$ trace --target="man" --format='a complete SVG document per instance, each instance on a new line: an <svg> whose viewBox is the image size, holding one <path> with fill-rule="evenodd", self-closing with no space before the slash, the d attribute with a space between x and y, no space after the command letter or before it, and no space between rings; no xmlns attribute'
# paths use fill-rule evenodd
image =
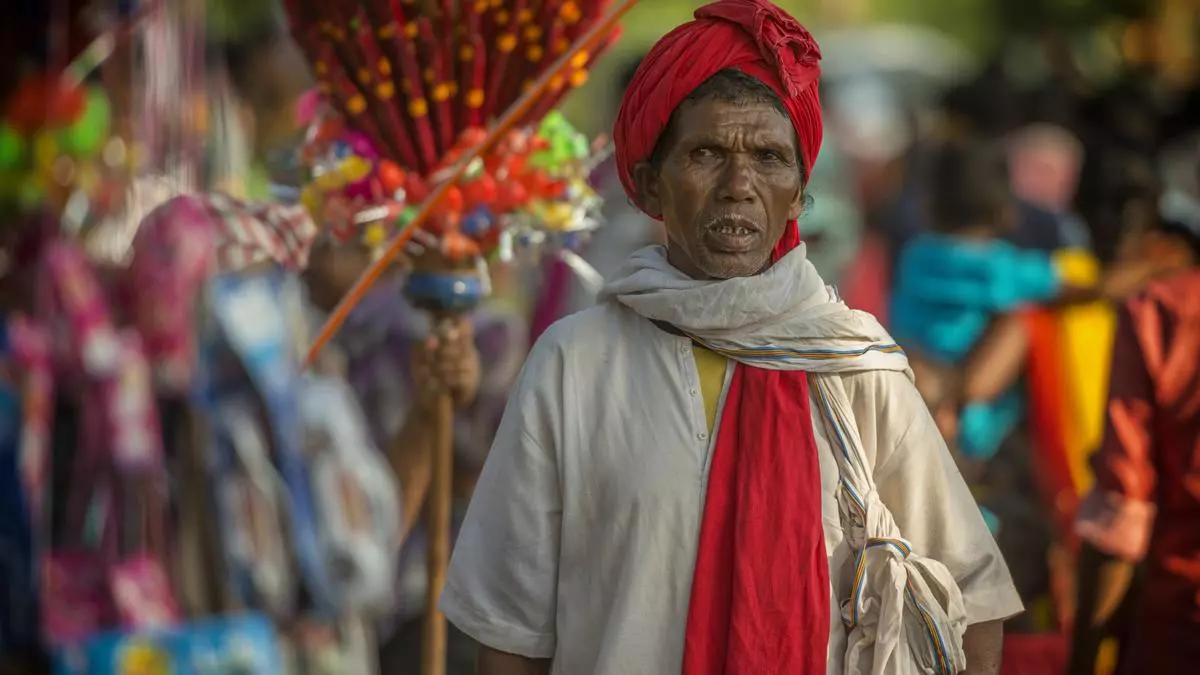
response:
<svg viewBox="0 0 1200 675"><path fill-rule="evenodd" d="M353 311L336 342L346 359L346 376L355 391L377 443L384 448L401 489L402 523L409 538L401 549L394 612L379 632L381 672L407 672L420 663L421 633L427 578L424 527L418 521L432 476L435 410L441 391L448 389L455 399L454 437L456 514L460 515L484 460L526 348L526 324L521 316L486 305L470 315L430 325L429 317L403 300L401 278L383 279ZM332 310L370 262L370 253L360 246L316 246L305 276L314 306L326 312ZM457 631L450 632L447 672L451 675L466 675L474 670L475 644Z"/></svg>
<svg viewBox="0 0 1200 675"><path fill-rule="evenodd" d="M1011 241L1021 247L1042 250L1069 248L1091 248L1091 236L1085 224L1072 210L1072 202L1078 189L1079 175L1084 159L1083 144L1065 128L1047 124L1033 124L1015 131L1008 140L1008 156L1013 192L1019 199L1020 217L1017 228L1010 234Z"/></svg>
<svg viewBox="0 0 1200 675"><path fill-rule="evenodd" d="M486 675L557 673L609 675L743 673L781 674L955 672L996 673L1002 620L1022 609L1003 562L908 374L906 359L875 320L838 302L805 259L796 226L821 138L817 44L795 20L764 0L724 0L706 6L654 47L626 92L614 135L622 182L639 209L664 221L669 244L635 253L607 289L601 303L552 326L530 354L484 469L455 551L441 605L451 621L482 644L478 671Z"/></svg>

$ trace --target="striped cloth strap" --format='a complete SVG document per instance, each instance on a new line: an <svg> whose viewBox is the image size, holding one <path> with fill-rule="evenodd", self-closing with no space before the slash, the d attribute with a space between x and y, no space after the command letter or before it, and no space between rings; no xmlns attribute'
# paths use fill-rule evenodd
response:
<svg viewBox="0 0 1200 675"><path fill-rule="evenodd" d="M920 556L901 535L892 515L878 495L847 394L840 378L816 373L809 377L816 393L816 403L834 448L840 476L839 512L849 546L856 556L855 573L849 597L841 603L842 620L848 632L845 671L875 675L955 675L966 667L962 638L966 628L966 613L960 589L947 568L938 561Z"/></svg>
<svg viewBox="0 0 1200 675"><path fill-rule="evenodd" d="M258 263L272 261L293 272L301 271L307 266L309 254L319 230L303 206L245 202L221 193L211 193L200 196L216 219L218 264L220 271L239 271Z"/></svg>
<svg viewBox="0 0 1200 675"><path fill-rule="evenodd" d="M881 343L855 344L842 349L829 347L805 346L788 347L775 345L753 346L740 346L734 343L702 338L693 334L687 334L691 339L702 346L739 362L768 369L793 370L825 370L821 368L806 367L812 362L830 362L844 360L849 363L853 360L878 356L881 361L890 357L904 357L904 350L896 343Z"/></svg>

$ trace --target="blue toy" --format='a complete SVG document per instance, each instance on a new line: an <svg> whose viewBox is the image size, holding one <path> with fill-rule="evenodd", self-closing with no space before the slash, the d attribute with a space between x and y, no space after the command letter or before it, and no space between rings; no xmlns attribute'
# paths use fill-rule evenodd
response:
<svg viewBox="0 0 1200 675"><path fill-rule="evenodd" d="M53 657L54 675L282 675L284 671L278 640L272 625L265 617L251 614L225 618L215 618L175 628L130 635L116 632L97 635L81 645L59 649Z"/></svg>

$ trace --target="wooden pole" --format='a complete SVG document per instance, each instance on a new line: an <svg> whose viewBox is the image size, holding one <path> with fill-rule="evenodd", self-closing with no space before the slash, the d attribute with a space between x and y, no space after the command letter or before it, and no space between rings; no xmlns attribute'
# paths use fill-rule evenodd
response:
<svg viewBox="0 0 1200 675"><path fill-rule="evenodd" d="M453 453L454 391L440 391L432 411L431 481L425 505L427 545L427 588L422 640L421 675L445 675L447 655L447 624L437 604L444 585L450 556L453 494ZM442 329L449 324L453 328L456 321L482 300L482 286L476 258L452 259L436 248L415 256L404 292L412 304L430 314L434 337L440 340L449 338Z"/></svg>
<svg viewBox="0 0 1200 675"><path fill-rule="evenodd" d="M431 485L426 507L427 529L427 594L424 620L421 675L445 675L447 656L447 624L437 604L445 582L451 547L451 519L453 476L453 403L450 393L442 393L435 408L433 453Z"/></svg>

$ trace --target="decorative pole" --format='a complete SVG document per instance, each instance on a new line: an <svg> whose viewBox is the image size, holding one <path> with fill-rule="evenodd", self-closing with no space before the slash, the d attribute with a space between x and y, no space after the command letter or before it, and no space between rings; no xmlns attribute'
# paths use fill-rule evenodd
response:
<svg viewBox="0 0 1200 675"><path fill-rule="evenodd" d="M434 435L431 485L426 506L427 528L427 565L426 610L424 618L421 674L426 675L441 675L445 670L447 643L447 625L438 607L438 599L445 582L451 547L453 471L453 428L454 404L451 392L442 391L434 408ZM480 268L481 259L475 256L454 258L435 249L416 257L405 287L405 294L415 306L430 313L435 325L455 318L474 309L486 296L486 279Z"/></svg>
<svg viewBox="0 0 1200 675"><path fill-rule="evenodd" d="M561 117L547 117L565 94L586 81L588 68L617 39L619 20L637 0L515 0L418 2L414 0L287 0L293 33L312 63L326 100L340 116L319 121L312 127L307 151L314 178L301 198L338 243L367 244L376 259L342 299L316 337L307 357L310 365L369 290L405 248L419 248L404 292L414 305L429 312L436 325L473 310L489 292L485 256L520 237L532 241L588 228L597 199L584 180L591 148ZM432 482L426 507L428 534L428 581L421 675L443 675L446 669L447 626L437 604L444 583L451 545L453 400L447 391L437 403Z"/></svg>

